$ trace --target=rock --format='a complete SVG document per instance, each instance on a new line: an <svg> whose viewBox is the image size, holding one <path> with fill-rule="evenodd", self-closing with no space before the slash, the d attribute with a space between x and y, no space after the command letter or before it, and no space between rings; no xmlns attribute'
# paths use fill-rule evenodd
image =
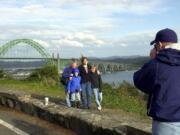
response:
<svg viewBox="0 0 180 135"><path fill-rule="evenodd" d="M7 99L7 106L11 108L14 108L15 105L13 100L9 99Z"/></svg>

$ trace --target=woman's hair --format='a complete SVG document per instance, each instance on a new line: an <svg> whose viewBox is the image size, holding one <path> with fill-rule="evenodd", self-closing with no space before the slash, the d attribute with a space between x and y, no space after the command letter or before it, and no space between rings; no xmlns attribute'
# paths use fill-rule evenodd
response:
<svg viewBox="0 0 180 135"><path fill-rule="evenodd" d="M88 58L86 57L82 57L81 60L81 62L82 64L85 59L88 60Z"/></svg>
<svg viewBox="0 0 180 135"><path fill-rule="evenodd" d="M96 66L97 65L91 65L91 69L94 68L95 68L95 73L97 73L97 69L98 70Z"/></svg>

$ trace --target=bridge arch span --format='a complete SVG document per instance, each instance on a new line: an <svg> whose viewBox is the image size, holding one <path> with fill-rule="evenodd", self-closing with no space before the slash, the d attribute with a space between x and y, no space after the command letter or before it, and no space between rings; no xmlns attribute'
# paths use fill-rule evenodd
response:
<svg viewBox="0 0 180 135"><path fill-rule="evenodd" d="M9 50L20 43L24 43L31 46L33 48L43 57L45 58L49 58L51 57L50 55L45 49L42 45L35 41L31 39L14 39L16 40L12 40L8 42L0 47L0 56L4 56Z"/></svg>

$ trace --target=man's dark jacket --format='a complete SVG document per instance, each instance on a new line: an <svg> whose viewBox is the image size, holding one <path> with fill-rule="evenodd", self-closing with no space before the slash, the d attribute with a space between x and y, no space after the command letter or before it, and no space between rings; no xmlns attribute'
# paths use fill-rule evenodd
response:
<svg viewBox="0 0 180 135"><path fill-rule="evenodd" d="M81 78L81 84L85 83L90 82L90 78L91 66L89 65L87 65L88 70L88 74L86 71L83 65L80 65L78 69L79 69Z"/></svg>
<svg viewBox="0 0 180 135"><path fill-rule="evenodd" d="M180 122L180 51L175 49L167 48L169 49L164 49L160 51L157 55L155 59L151 60L142 67L141 69L134 73L134 83L137 88L146 93L149 95L148 108L148 115L152 117L155 121L156 120L163 122Z"/></svg>

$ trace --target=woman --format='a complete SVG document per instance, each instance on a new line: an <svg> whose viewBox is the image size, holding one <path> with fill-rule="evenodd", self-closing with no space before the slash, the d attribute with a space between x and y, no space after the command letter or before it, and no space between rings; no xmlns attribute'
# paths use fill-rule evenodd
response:
<svg viewBox="0 0 180 135"><path fill-rule="evenodd" d="M101 104L102 100L102 81L101 76L99 72L98 70L97 72L96 66L92 66L91 69L90 78L91 82L91 86L95 96L95 101L97 105L97 108L100 112L102 108Z"/></svg>

